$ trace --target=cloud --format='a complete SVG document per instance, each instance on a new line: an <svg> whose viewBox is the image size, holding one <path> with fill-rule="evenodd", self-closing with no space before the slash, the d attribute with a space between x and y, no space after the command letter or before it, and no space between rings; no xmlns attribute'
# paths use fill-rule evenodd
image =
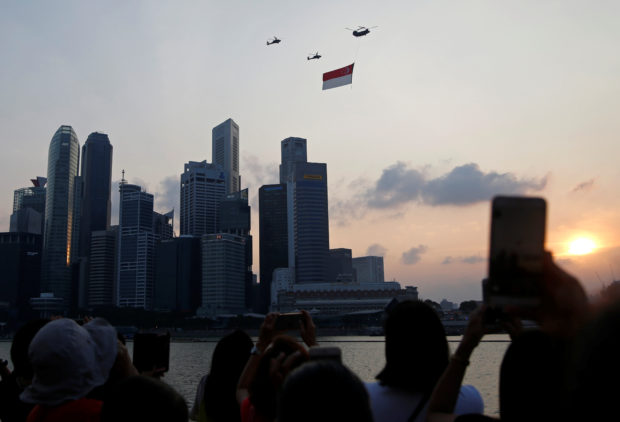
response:
<svg viewBox="0 0 620 422"><path fill-rule="evenodd" d="M413 265L421 260L421 255L428 250L427 246L423 245L419 245L418 247L413 247L407 251L403 252L401 259L404 264L409 265Z"/></svg>
<svg viewBox="0 0 620 422"><path fill-rule="evenodd" d="M591 179L581 183L574 187L571 191L573 193L584 191L589 191L593 188L595 181L594 177Z"/></svg>
<svg viewBox="0 0 620 422"><path fill-rule="evenodd" d="M511 173L499 173L495 172L483 173L475 162L456 167L449 173L438 178L427 181L424 186L422 192L423 202L430 205L467 205L490 200L495 194L511 195L522 194L528 191L538 191L543 189L547 182L546 177L540 180L528 179L519 179Z"/></svg>
<svg viewBox="0 0 620 422"><path fill-rule="evenodd" d="M486 262L486 258L484 258L480 256L469 256L461 258L461 262L468 264L476 264L484 262Z"/></svg>
<svg viewBox="0 0 620 422"><path fill-rule="evenodd" d="M248 188L249 196L249 205L254 209L258 209L258 190L262 185L279 183L279 165L276 163L270 163L266 164L262 163L258 157L252 154L244 153L242 157L243 161L242 163L241 186L242 189Z"/></svg>
<svg viewBox="0 0 620 422"><path fill-rule="evenodd" d="M441 264L444 265L448 265L453 263L454 261L454 260L451 256L447 256L442 262Z"/></svg>
<svg viewBox="0 0 620 422"><path fill-rule="evenodd" d="M422 173L414 169L407 168L406 164L402 162L397 163L383 170L382 175L372 188L368 189L366 195L368 205L372 208L387 208L399 205L416 200L419 196L425 182Z"/></svg>
<svg viewBox="0 0 620 422"><path fill-rule="evenodd" d="M366 255L369 256L380 256L384 257L387 253L387 249L383 246L379 244L376 243L371 245L367 248Z"/></svg>
<svg viewBox="0 0 620 422"><path fill-rule="evenodd" d="M511 173L483 172L475 162L455 167L449 172L439 177L429 180L422 171L410 168L404 163L399 161L385 169L377 181L365 189L361 195L362 201L370 208L379 209L392 208L413 202L434 206L448 205L457 206L464 206L487 201L497 194L510 195L523 194L530 191L540 191L546 186L547 178L537 179L519 178Z"/></svg>
<svg viewBox="0 0 620 422"><path fill-rule="evenodd" d="M455 257L449 256L445 257L441 264L444 265L449 265L456 262L460 263L469 264L476 264L486 262L487 259L482 257L478 255L474 255L470 256L460 257Z"/></svg>
<svg viewBox="0 0 620 422"><path fill-rule="evenodd" d="M166 213L173 209L174 209L178 217L180 194L180 176L176 175L172 175L165 178L159 182L157 191L154 192L155 202L155 211L162 213Z"/></svg>

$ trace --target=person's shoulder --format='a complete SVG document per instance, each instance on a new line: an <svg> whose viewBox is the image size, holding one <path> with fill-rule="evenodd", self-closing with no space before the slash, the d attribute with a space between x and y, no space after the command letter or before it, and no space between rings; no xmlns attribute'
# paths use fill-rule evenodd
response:
<svg viewBox="0 0 620 422"><path fill-rule="evenodd" d="M455 409L455 413L462 415L465 414L480 414L484 412L484 401L479 391L472 385L462 385L460 390Z"/></svg>

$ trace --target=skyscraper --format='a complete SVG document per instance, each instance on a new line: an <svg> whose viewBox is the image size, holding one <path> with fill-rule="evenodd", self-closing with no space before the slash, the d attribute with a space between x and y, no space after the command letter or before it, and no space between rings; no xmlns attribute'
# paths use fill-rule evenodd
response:
<svg viewBox="0 0 620 422"><path fill-rule="evenodd" d="M287 183L287 207L289 259L289 268L294 262L295 272L295 282L300 283L311 282L315 283L327 281L329 253L329 232L328 209L327 176L326 163L307 163L297 162Z"/></svg>
<svg viewBox="0 0 620 422"><path fill-rule="evenodd" d="M155 240L153 232L153 195L142 191L140 186L128 184L123 178L120 185L119 236L118 284L116 298L117 306L150 309L152 303L153 281L153 251Z"/></svg>
<svg viewBox="0 0 620 422"><path fill-rule="evenodd" d="M244 265L246 249L244 237L231 234L222 233L205 235L202 238L202 303L201 314L214 316L218 314L231 313L236 314L245 312L245 269Z"/></svg>
<svg viewBox="0 0 620 422"><path fill-rule="evenodd" d="M298 163L307 163L307 139L295 137L290 137L281 141L281 153L280 176L280 184L287 183L291 174L293 173L295 164Z"/></svg>
<svg viewBox="0 0 620 422"><path fill-rule="evenodd" d="M251 227L251 208L248 203L248 188L228 195L220 202L219 214L219 233L224 233L237 235L245 238L245 260L244 264L245 270L245 290L246 298L245 302L246 308L252 308L254 301L252 295L253 275L252 268L253 258L252 237L250 233Z"/></svg>
<svg viewBox="0 0 620 422"><path fill-rule="evenodd" d="M239 157L239 127L232 119L228 119L212 129L212 162L221 166L225 174L226 192L227 194L236 192L240 190Z"/></svg>
<svg viewBox="0 0 620 422"><path fill-rule="evenodd" d="M83 184L82 197L79 251L80 256L89 256L91 232L96 231L104 231L110 229L111 209L111 180L113 148L106 133L93 132L88 137L82 149L81 175Z"/></svg>
<svg viewBox="0 0 620 422"><path fill-rule="evenodd" d="M352 266L356 275L356 281L360 283L380 283L384 282L384 266L383 257L379 256L366 256L362 257L357 257L352 259Z"/></svg>
<svg viewBox="0 0 620 422"><path fill-rule="evenodd" d="M287 184L274 184L261 186L259 190L259 242L260 264L259 307L258 312L267 313L271 296L271 286L273 271L277 268L287 268L289 264L288 257L287 199Z"/></svg>
<svg viewBox="0 0 620 422"><path fill-rule="evenodd" d="M184 165L184 171L181 175L180 204L180 234L198 236L211 233L216 233L218 229L218 210L220 202L226 193L225 180L225 173L220 165L207 163L205 159L201 162L190 161Z"/></svg>
<svg viewBox="0 0 620 422"><path fill-rule="evenodd" d="M116 277L116 255L117 247L118 225L108 230L94 231L91 234L90 253L88 271L88 287L87 298L89 307L111 307L114 303L114 281Z"/></svg>
<svg viewBox="0 0 620 422"><path fill-rule="evenodd" d="M77 136L71 126L62 125L55 133L50 144L48 158L47 182L42 264L42 291L53 293L58 298L63 298L66 308L71 302L71 275L69 266L71 254L74 203L74 189L75 177L78 173L79 161L79 144Z"/></svg>

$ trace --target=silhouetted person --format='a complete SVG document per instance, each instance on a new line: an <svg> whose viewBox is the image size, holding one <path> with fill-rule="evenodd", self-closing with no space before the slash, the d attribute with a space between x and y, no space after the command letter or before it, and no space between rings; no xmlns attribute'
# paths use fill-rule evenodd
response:
<svg viewBox="0 0 620 422"><path fill-rule="evenodd" d="M158 379L146 376L136 375L125 379L117 384L106 396L101 413L101 422L135 422L139 421L150 422L188 422L188 412L187 405L182 396L171 387Z"/></svg>
<svg viewBox="0 0 620 422"><path fill-rule="evenodd" d="M9 372L8 367L3 368L2 379L0 383L0 420L4 422L21 422L25 421L33 406L20 400L19 396L28 385L32 382L33 372L28 355L28 349L33 338L42 327L50 321L47 319L35 319L24 324L16 333L13 339L10 350L11 360L13 364L13 371Z"/></svg>
<svg viewBox="0 0 620 422"><path fill-rule="evenodd" d="M372 422L372 413L367 392L364 385L358 377L342 364L329 360L319 360L306 363L291 372L285 380L280 397L278 407L278 422L344 422L348 421L363 422Z"/></svg>
<svg viewBox="0 0 620 422"><path fill-rule="evenodd" d="M201 379L194 404L190 415L193 420L215 422L240 421L240 409L236 399L236 389L239 378L248 360L253 344L252 339L243 331L237 330L221 338L215 347L211 361L210 372Z"/></svg>
<svg viewBox="0 0 620 422"><path fill-rule="evenodd" d="M31 383L20 396L22 400L35 405L28 417L28 422L71 421L95 421L99 419L102 401L86 397L93 389L106 383L119 351L116 330L103 319L97 318L82 326L70 319L58 319L50 322L41 328L31 341L29 348L29 357L34 376Z"/></svg>
<svg viewBox="0 0 620 422"><path fill-rule="evenodd" d="M369 393L375 421L408 421L413 414L415 420L424 420L428 399L436 383L448 365L449 359L449 348L444 327L436 313L430 306L420 301L402 301L389 310L384 324L386 365L376 377L380 382L366 384ZM483 404L481 396L473 386L463 386L460 390L457 408L457 413L483 413Z"/></svg>

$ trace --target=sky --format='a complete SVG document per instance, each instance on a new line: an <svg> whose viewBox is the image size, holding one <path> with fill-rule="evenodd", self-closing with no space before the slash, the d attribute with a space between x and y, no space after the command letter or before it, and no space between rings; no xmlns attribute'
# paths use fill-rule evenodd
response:
<svg viewBox="0 0 620 422"><path fill-rule="evenodd" d="M60 125L72 125L82 146L90 132L107 132L114 149L112 181L119 182L123 168L127 179L154 194L156 211L178 210L180 174L186 161L211 161L211 128L231 117L240 127L240 173L253 207L254 271L258 274L258 187L277 182L281 140L292 135L308 139L308 161L327 163L331 248L351 248L354 256L383 255L386 279L418 287L422 299L461 301L481 298L480 280L486 276L491 198L496 194L541 196L547 200L547 247L561 266L579 279L590 294L620 276L620 164L620 54L620 3L613 1L382 1L116 1L4 1L0 3L0 231L8 231L14 189L31 185L28 179L46 175L49 142ZM354 63L353 85L322 91L322 73ZM584 256L569 253L571 242L580 237L591 239L597 247ZM367 36L355 38L348 29L375 26ZM118 191L113 191L113 222L118 222ZM265 45L275 35L283 41L276 45ZM321 60L305 59L317 51Z"/></svg>

